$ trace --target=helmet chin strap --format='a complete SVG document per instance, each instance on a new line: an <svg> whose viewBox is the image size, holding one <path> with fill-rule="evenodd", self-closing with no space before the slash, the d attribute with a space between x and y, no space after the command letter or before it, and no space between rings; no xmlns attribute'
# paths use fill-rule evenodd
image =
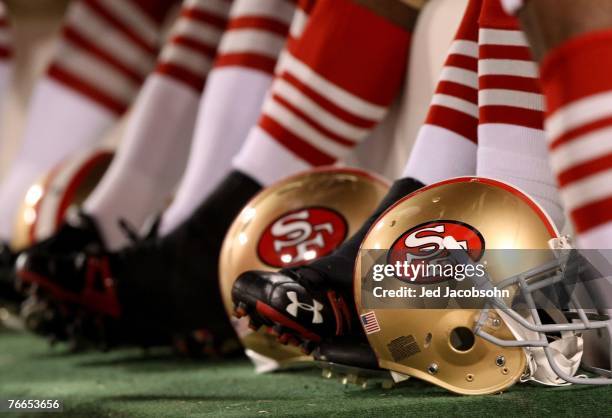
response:
<svg viewBox="0 0 612 418"><path fill-rule="evenodd" d="M583 338L573 332L561 332L561 338L551 342L548 346L552 354L553 359L561 370L570 376L574 377L581 363L583 351ZM550 386L563 386L571 384L559 377L557 373L553 370L547 357L542 347L526 347L524 351L526 355L529 369L528 374L521 379L522 382L531 381ZM498 314L506 324L514 336L519 341L539 339L538 333L529 330L521 326L501 309L495 309Z"/></svg>

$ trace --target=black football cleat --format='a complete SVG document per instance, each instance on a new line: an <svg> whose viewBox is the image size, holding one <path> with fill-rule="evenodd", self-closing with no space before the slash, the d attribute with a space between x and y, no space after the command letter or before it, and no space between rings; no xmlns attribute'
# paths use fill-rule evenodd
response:
<svg viewBox="0 0 612 418"><path fill-rule="evenodd" d="M33 245L28 251L33 252L51 254L68 254L88 250L94 250L103 245L102 237L94 219L80 210L75 211L69 211L64 222L54 235Z"/></svg>
<svg viewBox="0 0 612 418"><path fill-rule="evenodd" d="M364 370L379 370L377 358L366 339L352 336L342 336L337 338L333 338L322 343L313 353L315 360L332 364L340 364L346 366Z"/></svg>
<svg viewBox="0 0 612 418"><path fill-rule="evenodd" d="M247 315L250 317L250 325L254 328L264 325L270 327L281 343L286 344L297 339L306 353L310 353L314 346L326 338L349 333L354 321L350 310L346 304L344 298L332 289L319 288L303 277L290 270L282 270L278 273L257 271L247 272L241 275L234 284L232 291L232 298L235 305L235 315L239 317ZM309 271L305 269L301 269L302 274Z"/></svg>
<svg viewBox="0 0 612 418"><path fill-rule="evenodd" d="M322 376L328 379L337 378L344 384L355 384L364 388L380 385L384 388L390 388L395 385L389 371L380 368L375 354L365 338L352 336L342 336L337 338L333 338L320 344L312 354L317 364L322 370Z"/></svg>
<svg viewBox="0 0 612 418"><path fill-rule="evenodd" d="M94 344L109 347L120 345L167 345L176 342L179 350L193 350L193 346L203 346L202 351L210 351L215 347L222 351L233 345L227 343L234 335L221 300L218 281L218 259L223 238L233 219L260 188L256 182L239 172L232 172L194 213L194 214L168 235L161 237L152 236L118 252L83 252L66 256L56 256L42 263L19 266L18 272L24 281L28 281L55 301L68 306L79 314L75 315L81 325L70 333L93 340ZM41 265L43 270L32 271Z"/></svg>
<svg viewBox="0 0 612 418"><path fill-rule="evenodd" d="M20 254L15 265L18 280L27 285L33 282L50 277L56 277L62 273L62 269L66 267L66 260L71 259L75 253L104 253L105 247L101 235L94 220L83 212L72 212L54 235L32 246Z"/></svg>
<svg viewBox="0 0 612 418"><path fill-rule="evenodd" d="M358 231L332 254L316 260L307 265L284 269L274 273L258 271L245 272L237 279L232 290L232 296L235 307L235 316L239 317L248 315L254 328L265 325L279 333L279 342L283 343L298 338L307 353L326 339L346 335L362 336L361 326L356 322L354 310L353 289L353 270L360 244L370 228L380 215L397 201L407 195L421 188L423 184L413 179L407 178L396 181L376 210Z"/></svg>

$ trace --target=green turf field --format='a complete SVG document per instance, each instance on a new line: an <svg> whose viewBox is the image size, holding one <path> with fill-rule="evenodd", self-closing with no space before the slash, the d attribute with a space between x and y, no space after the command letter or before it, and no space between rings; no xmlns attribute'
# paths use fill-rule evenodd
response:
<svg viewBox="0 0 612 418"><path fill-rule="evenodd" d="M145 353L137 349L115 351L108 353L97 352L70 354L61 346L50 348L45 341L29 335L0 330L0 398L60 399L64 401L64 413L43 416L118 417L251 416L335 416L350 417L373 416L379 417L400 416L465 416L474 417L497 416L570 416L593 417L612 416L612 387L584 387L544 388L529 385L517 386L502 395L475 397L455 396L416 380L394 389L362 389L356 386L345 387L337 381L321 379L319 370L288 372L259 376L254 374L247 360L205 362L176 359L163 349ZM0 417L11 415L0 413Z"/></svg>

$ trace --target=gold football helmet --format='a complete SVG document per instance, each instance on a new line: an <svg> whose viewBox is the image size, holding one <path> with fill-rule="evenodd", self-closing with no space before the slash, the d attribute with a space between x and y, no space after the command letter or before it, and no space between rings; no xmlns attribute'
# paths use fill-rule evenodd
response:
<svg viewBox="0 0 612 418"><path fill-rule="evenodd" d="M82 153L61 162L29 188L20 207L15 223L14 237L10 247L16 251L20 251L52 235L61 224L69 209L74 206L79 206L93 190L110 164L113 155L111 151L97 150L95 151Z"/></svg>
<svg viewBox="0 0 612 418"><path fill-rule="evenodd" d="M279 344L275 337L262 330L256 332L249 329L247 318L237 319L232 316L231 290L235 280L243 272L249 270L273 270L302 264L330 253L359 228L376 207L388 190L388 184L379 178L360 170L344 168L322 168L296 175L265 189L248 203L230 227L223 244L220 257L220 286L225 306L247 355L251 358L260 373L312 360L310 356L304 355L298 348Z"/></svg>
<svg viewBox="0 0 612 418"><path fill-rule="evenodd" d="M543 210L528 196L510 185L498 181L481 178L457 178L426 187L400 200L376 221L363 242L355 267L355 299L364 330L382 368L390 370L397 381L408 376L419 378L460 394L483 394L501 392L522 378L544 382L533 377L536 362L541 375L553 376L551 384L579 383L608 384L610 379L601 378L587 379L573 376L580 362L582 344L577 335L566 336L563 350L570 346L576 348L576 356L563 357L565 369L559 366L560 353L546 333L563 333L600 328L612 329L611 320L589 321L581 307L576 306L580 321L543 325L530 292L537 287L558 283L559 263L551 245L564 242ZM376 299L374 288L382 283L369 277L381 259L388 263L395 258L435 264L449 255L449 250L456 250L469 256L464 260L477 261L485 268L485 282L509 291L505 294L488 298L483 306L450 304L443 297L447 289L460 289L462 284L457 277L427 281L416 275L409 280L394 273L387 280L385 289L398 291L403 304L394 306L392 300L384 307ZM538 250L542 251L524 251L510 262L500 262L498 249ZM427 291L440 288L442 297L427 298ZM515 308L516 297L523 295L526 303L522 308ZM384 251L384 256L376 256L377 252Z"/></svg>

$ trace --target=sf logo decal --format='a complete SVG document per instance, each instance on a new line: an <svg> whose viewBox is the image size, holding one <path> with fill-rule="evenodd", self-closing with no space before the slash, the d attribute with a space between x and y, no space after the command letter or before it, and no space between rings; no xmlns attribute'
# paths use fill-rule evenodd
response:
<svg viewBox="0 0 612 418"><path fill-rule="evenodd" d="M449 248L445 248L444 241L445 237L452 237L456 245L467 252L472 260L476 262L482 258L485 248L485 242L481 233L475 228L465 223L452 220L438 220L424 223L416 226L402 234L393 244L389 253L387 263L392 264L408 261L412 264L440 264L444 265L449 263ZM418 284L429 284L447 280L441 277L434 277L422 278L417 277L410 282Z"/></svg>
<svg viewBox="0 0 612 418"><path fill-rule="evenodd" d="M346 237L348 230L346 221L339 213L331 209L322 207L310 207L292 211L284 214L266 227L259 241L257 248L260 259L267 264L274 267L282 267L298 265L330 253L342 243Z"/></svg>
<svg viewBox="0 0 612 418"><path fill-rule="evenodd" d="M312 323L317 324L323 323L323 318L320 312L323 308L323 305L319 302L313 299L313 306L299 301L297 296L297 292L292 291L287 292L287 296L291 303L286 307L286 311L293 316L297 318L298 314L298 309L312 312L313 316Z"/></svg>

